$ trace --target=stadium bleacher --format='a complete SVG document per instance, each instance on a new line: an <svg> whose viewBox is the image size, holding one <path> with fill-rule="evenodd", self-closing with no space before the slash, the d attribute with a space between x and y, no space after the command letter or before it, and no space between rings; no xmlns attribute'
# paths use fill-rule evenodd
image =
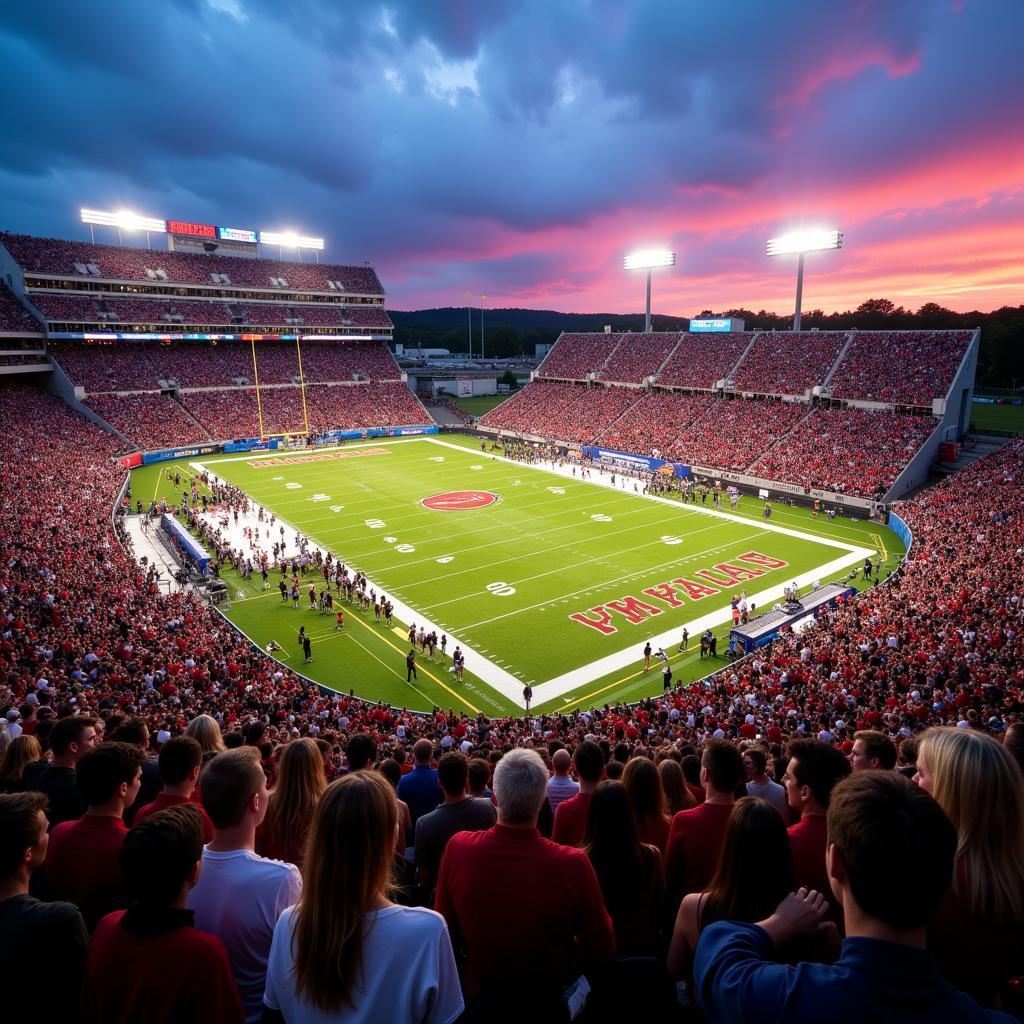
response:
<svg viewBox="0 0 1024 1024"><path fill-rule="evenodd" d="M582 333L562 333L537 370L539 376L551 378L581 380L591 374L599 372L623 336L616 334Z"/></svg>
<svg viewBox="0 0 1024 1024"><path fill-rule="evenodd" d="M754 463L750 472L766 478L860 497L881 498L936 428L939 421L931 417L876 411L818 408L806 417L793 432Z"/></svg>
<svg viewBox="0 0 1024 1024"><path fill-rule="evenodd" d="M734 388L738 391L768 394L800 395L813 386L822 384L840 352L846 338L845 332L763 332L758 335L751 348L737 367L734 377Z"/></svg>
<svg viewBox="0 0 1024 1024"><path fill-rule="evenodd" d="M833 397L924 407L930 407L933 399L945 397L971 340L971 331L855 331L853 340L831 382Z"/></svg>
<svg viewBox="0 0 1024 1024"><path fill-rule="evenodd" d="M729 333L684 333L666 365L658 377L657 383L662 386L698 389L710 389L718 381L726 378L751 341L751 334L733 332Z"/></svg>
<svg viewBox="0 0 1024 1024"><path fill-rule="evenodd" d="M648 334L624 334L599 375L603 381L640 384L647 378L655 375L677 344L679 336L671 333L652 333Z"/></svg>
<svg viewBox="0 0 1024 1024"><path fill-rule="evenodd" d="M42 326L22 304L14 294L7 289L6 285L0 282L0 333L16 333L24 335L42 335Z"/></svg>
<svg viewBox="0 0 1024 1024"><path fill-rule="evenodd" d="M214 283L211 274L227 274L232 286L287 290L335 292L329 281L340 281L345 294L381 296L384 291L373 268L267 259L243 259L213 254L194 254L175 251L139 249L6 233L0 233L0 240L26 273L77 277L86 279L137 282L153 281L152 271L165 271L167 282L209 286ZM99 274L82 273L80 269L95 266ZM275 283L274 279L287 281L285 288Z"/></svg>

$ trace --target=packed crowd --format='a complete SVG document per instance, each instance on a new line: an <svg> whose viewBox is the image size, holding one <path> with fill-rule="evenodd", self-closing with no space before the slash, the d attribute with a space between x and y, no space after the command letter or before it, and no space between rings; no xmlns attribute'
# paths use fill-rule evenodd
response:
<svg viewBox="0 0 1024 1024"><path fill-rule="evenodd" d="M92 396L84 403L132 444L127 450L141 449L146 450L176 447L187 443L209 440L209 434L173 397L156 393L122 395L104 394Z"/></svg>
<svg viewBox="0 0 1024 1024"><path fill-rule="evenodd" d="M761 332L737 368L734 378L734 388L739 391L763 394L779 394L802 395L806 389L823 383L840 352L847 336L845 332L809 332Z"/></svg>
<svg viewBox="0 0 1024 1024"><path fill-rule="evenodd" d="M742 472L766 449L784 437L808 411L805 405L769 399L758 400L735 399L716 403L707 415L686 427L668 448L668 456L691 465L713 467Z"/></svg>
<svg viewBox="0 0 1024 1024"><path fill-rule="evenodd" d="M1007 751L1020 748L1024 647L1021 553L1024 549L1024 440L1013 443L898 508L916 538L908 560L889 580L822 614L819 623L696 685L632 705L498 721L437 710L428 717L317 691L255 649L189 594L158 595L112 531L108 507L122 480L113 441L47 393L22 384L0 385L0 482L0 698L3 802L0 961L19 979L44 955L63 955L46 994L68 1019L81 997L87 1019L259 1020L265 1009L289 1021L339 1013L346 997L367 1013L409 1020L500 1019L504 1010L553 1020L565 986L582 971L596 989L590 1013L670 1009L669 973L710 1020L817 1018L825 1004L844 1021L902 993L891 1020L993 1021L942 981L935 968L985 1006L1019 1007L1024 896L1021 769ZM333 914L377 915L359 984L349 969L353 950ZM433 905L442 918L414 908L390 909L387 864L407 878L405 902ZM31 985L8 987L4 1006L20 1018L17 1000L39 1002ZM60 900L43 919L28 890ZM354 878L339 870L347 857L368 873ZM908 947L928 940L936 962ZM825 859L826 834L842 859Z"/></svg>
<svg viewBox="0 0 1024 1024"><path fill-rule="evenodd" d="M7 289L6 285L0 282L0 333L11 332L16 332L20 335L42 335L42 328L38 321L29 313L15 295Z"/></svg>
<svg viewBox="0 0 1024 1024"><path fill-rule="evenodd" d="M184 389L232 386L238 379L252 383L254 377L253 350L248 344L191 342L154 344L114 345L63 343L51 347L50 352L74 384L84 387L87 393L156 390L161 380L177 382ZM348 382L358 375L366 380L399 380L401 371L384 342L301 342L302 374L307 382ZM299 377L299 358L294 341L259 342L255 347L260 384L290 383Z"/></svg>
<svg viewBox="0 0 1024 1024"><path fill-rule="evenodd" d="M664 391L651 391L642 397L598 437L597 442L605 447L631 453L667 452L686 426L712 414L719 400L707 394L688 394Z"/></svg>
<svg viewBox="0 0 1024 1024"><path fill-rule="evenodd" d="M754 475L815 488L868 498L878 498L885 494L936 428L938 421L931 417L876 411L818 408L803 420L784 440L766 452L750 469Z"/></svg>
<svg viewBox="0 0 1024 1024"><path fill-rule="evenodd" d="M582 385L550 381L538 381L532 383L483 417L481 423L498 429L538 434L565 441L591 443L629 408L642 393L632 389Z"/></svg>
<svg viewBox="0 0 1024 1024"><path fill-rule="evenodd" d="M683 333L671 357L659 375L657 383L663 386L702 389L710 389L720 380L726 379L750 343L751 335L746 333Z"/></svg>
<svg viewBox="0 0 1024 1024"><path fill-rule="evenodd" d="M538 369L538 374L543 377L581 380L601 370L623 336L619 334L589 333L568 334L563 332Z"/></svg>
<svg viewBox="0 0 1024 1024"><path fill-rule="evenodd" d="M147 271L165 271L169 283L208 285L215 283L211 274L226 275L231 285L263 288L280 287L272 279L285 279L287 288L325 292L337 291L329 282L339 282L345 294L382 295L383 289L374 270L367 266L363 267L266 259L251 259L94 244L0 232L0 240L26 273L68 276L80 275L92 263L99 271L98 279L126 281L145 281L153 279Z"/></svg>
<svg viewBox="0 0 1024 1024"><path fill-rule="evenodd" d="M600 374L600 378L607 381L640 384L647 378L655 375L674 349L680 336L672 333L623 334Z"/></svg>
<svg viewBox="0 0 1024 1024"><path fill-rule="evenodd" d="M838 398L857 399L930 408L933 398L945 398L973 334L969 331L857 331L831 382L834 396Z"/></svg>

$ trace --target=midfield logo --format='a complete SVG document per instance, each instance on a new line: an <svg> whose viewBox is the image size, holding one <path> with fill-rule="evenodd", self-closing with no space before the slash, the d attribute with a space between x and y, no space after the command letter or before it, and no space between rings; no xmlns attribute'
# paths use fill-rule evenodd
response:
<svg viewBox="0 0 1024 1024"><path fill-rule="evenodd" d="M436 494L423 499L421 503L426 508L442 511L457 511L477 509L488 506L496 502L499 496L493 492L473 490L474 491L452 491Z"/></svg>

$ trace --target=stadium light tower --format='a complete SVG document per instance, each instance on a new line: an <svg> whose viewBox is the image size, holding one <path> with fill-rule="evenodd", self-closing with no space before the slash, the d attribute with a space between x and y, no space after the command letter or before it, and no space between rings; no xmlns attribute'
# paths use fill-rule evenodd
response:
<svg viewBox="0 0 1024 1024"><path fill-rule="evenodd" d="M647 271L646 280L646 300L645 333L649 333L651 329L651 286L652 270L656 268L672 266L676 265L676 253L663 250L644 250L632 253L624 258L624 269L629 270L643 269Z"/></svg>
<svg viewBox="0 0 1024 1024"><path fill-rule="evenodd" d="M843 233L836 230L811 230L794 232L778 238L767 240L767 256L774 256L798 254L798 265L795 310L793 330L800 331L802 314L801 309L805 253L811 252L842 248Z"/></svg>
<svg viewBox="0 0 1024 1024"><path fill-rule="evenodd" d="M466 290L465 295L467 300L468 346L468 357L472 359L472 318L473 304L472 306L473 292Z"/></svg>

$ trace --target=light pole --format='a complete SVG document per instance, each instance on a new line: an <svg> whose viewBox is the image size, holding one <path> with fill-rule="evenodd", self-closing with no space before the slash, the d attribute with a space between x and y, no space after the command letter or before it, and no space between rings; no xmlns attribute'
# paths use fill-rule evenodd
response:
<svg viewBox="0 0 1024 1024"><path fill-rule="evenodd" d="M794 321L793 331L801 331L802 310L802 297L805 253L842 248L843 233L836 230L813 230L795 232L778 238L767 240L767 256L774 256L798 254L798 264Z"/></svg>
<svg viewBox="0 0 1024 1024"><path fill-rule="evenodd" d="M676 253L663 250L645 250L632 253L624 258L624 269L629 270L641 269L646 270L646 308L644 333L649 333L651 329L651 277L653 268L674 266L676 262Z"/></svg>
<svg viewBox="0 0 1024 1024"><path fill-rule="evenodd" d="M465 295L467 302L467 314L468 338L469 358L472 359L472 293L466 290Z"/></svg>
<svg viewBox="0 0 1024 1024"><path fill-rule="evenodd" d="M484 302L486 297L484 293L481 293L480 298L480 311L481 333L480 359L483 360L484 356Z"/></svg>

